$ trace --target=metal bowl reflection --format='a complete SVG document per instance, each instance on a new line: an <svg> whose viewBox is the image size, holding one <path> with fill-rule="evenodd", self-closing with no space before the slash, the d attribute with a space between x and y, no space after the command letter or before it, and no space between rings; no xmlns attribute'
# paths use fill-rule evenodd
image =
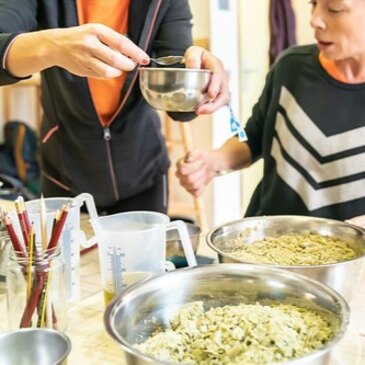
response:
<svg viewBox="0 0 365 365"><path fill-rule="evenodd" d="M203 100L210 80L211 71L207 70L199 69L171 68L139 68L140 89L143 96L151 107L158 110L177 112L189 112L194 111Z"/></svg>

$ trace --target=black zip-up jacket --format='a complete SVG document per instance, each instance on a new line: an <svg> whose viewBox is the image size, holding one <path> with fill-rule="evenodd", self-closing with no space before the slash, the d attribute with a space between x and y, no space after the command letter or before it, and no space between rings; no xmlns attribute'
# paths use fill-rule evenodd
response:
<svg viewBox="0 0 365 365"><path fill-rule="evenodd" d="M120 105L118 113L108 126L103 128L94 107L86 78L76 76L59 67L53 67L41 72L42 102L44 113L40 137L41 145L42 174L65 190L65 195L76 195L82 192L89 192L94 196L97 206L107 207L122 199L135 195L151 187L166 171L169 165L164 139L160 131L160 122L158 114L147 104L141 95L138 83L138 69L129 73L120 94ZM187 0L130 0L128 37L152 56L181 55L192 44L191 27L191 14ZM16 83L19 79L12 77L3 67L4 54L11 40L19 33L45 29L78 26L76 0L0 0L0 85ZM176 113L171 116L178 120L189 120L195 116L191 113Z"/></svg>

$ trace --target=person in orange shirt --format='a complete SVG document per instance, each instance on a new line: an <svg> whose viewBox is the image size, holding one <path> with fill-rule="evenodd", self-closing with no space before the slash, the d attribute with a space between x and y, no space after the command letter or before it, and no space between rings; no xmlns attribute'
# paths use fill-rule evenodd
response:
<svg viewBox="0 0 365 365"><path fill-rule="evenodd" d="M241 144L236 137L231 138L218 149L209 151L191 151L177 164L177 174L182 185L195 196L201 195L209 182L222 171L237 170L248 167L262 157L264 162L263 178L254 193L245 216L272 215L303 215L345 220L365 228L365 34L363 27L365 16L365 0L317 0L310 2L312 9L311 23L317 44L289 48L281 55L267 75L265 87L246 125L247 142Z"/></svg>
<svg viewBox="0 0 365 365"><path fill-rule="evenodd" d="M211 113L228 102L228 87L222 63L207 50L192 46L191 17L188 0L171 1L161 0L60 0L16 1L0 0L0 85L7 85L18 81L36 72L41 72L42 104L44 113L40 136L40 144L42 175L42 191L45 196L74 196L82 192L89 192L94 196L99 212L109 214L122 211L141 209L167 212L167 195L166 174L169 164L165 143L160 131L160 121L157 114L142 97L139 89L137 65L149 65L149 56L185 55L186 67L209 68L213 73L207 93L210 101L200 106L195 113L171 113L175 120L189 121L198 114Z"/></svg>

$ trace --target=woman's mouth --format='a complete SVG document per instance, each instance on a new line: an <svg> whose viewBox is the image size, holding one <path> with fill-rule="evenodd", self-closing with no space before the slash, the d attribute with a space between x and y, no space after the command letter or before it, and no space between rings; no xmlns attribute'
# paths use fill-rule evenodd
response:
<svg viewBox="0 0 365 365"><path fill-rule="evenodd" d="M333 43L332 42L328 42L317 40L317 44L320 51L324 51L328 49L329 47L333 45Z"/></svg>

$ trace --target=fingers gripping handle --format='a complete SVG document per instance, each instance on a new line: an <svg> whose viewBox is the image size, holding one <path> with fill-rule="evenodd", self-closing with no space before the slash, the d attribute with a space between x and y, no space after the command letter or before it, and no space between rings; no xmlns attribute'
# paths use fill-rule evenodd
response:
<svg viewBox="0 0 365 365"><path fill-rule="evenodd" d="M178 231L186 259L189 267L197 266L197 262L196 259L188 232L186 225L183 221L179 220L177 220L167 224L166 229L167 230L174 230L174 229L178 230Z"/></svg>

